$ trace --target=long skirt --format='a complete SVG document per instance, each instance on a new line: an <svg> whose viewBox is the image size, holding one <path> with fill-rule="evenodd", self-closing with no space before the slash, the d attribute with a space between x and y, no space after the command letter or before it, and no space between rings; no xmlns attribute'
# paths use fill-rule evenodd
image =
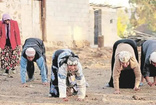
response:
<svg viewBox="0 0 156 105"><path fill-rule="evenodd" d="M16 47L13 51L12 48L9 46L5 46L4 50L3 48L2 50L0 56L1 54L1 68L7 70L14 70L17 65L19 64L20 54L20 49L19 49Z"/></svg>
<svg viewBox="0 0 156 105"><path fill-rule="evenodd" d="M135 84L135 75L133 70L132 69L128 69L126 70L122 70L120 75L119 82L119 87L122 88L133 88ZM121 43L126 43L131 45L134 50L135 54L135 56L138 62L138 52L136 42L130 39L121 39L123 40L119 40L114 43L112 56L111 65L111 77L109 82L109 86L111 87L115 87L113 85L113 70L115 59L115 53L117 46Z"/></svg>
<svg viewBox="0 0 156 105"><path fill-rule="evenodd" d="M50 87L50 93L52 97L59 97L59 93L58 82L58 77L57 79L58 75L57 73L58 71L58 58L59 54L60 54L64 51L62 50L57 50L53 56L51 70L51 74Z"/></svg>

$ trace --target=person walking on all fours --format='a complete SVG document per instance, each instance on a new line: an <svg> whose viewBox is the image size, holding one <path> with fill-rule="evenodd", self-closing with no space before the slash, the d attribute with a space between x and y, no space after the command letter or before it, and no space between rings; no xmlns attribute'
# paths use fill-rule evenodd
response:
<svg viewBox="0 0 156 105"><path fill-rule="evenodd" d="M42 79L42 83L43 85L47 85L47 81L48 71L46 61L45 51L45 47L42 40L41 40L37 38L30 38L26 39L24 44L23 47L21 59L20 65L20 69L21 81L23 85L23 87L27 86L26 83L27 82L33 81L34 79L34 72L35 68L34 66L34 62L36 62L40 70L41 75ZM26 71L28 75L28 79L26 82Z"/></svg>
<svg viewBox="0 0 156 105"><path fill-rule="evenodd" d="M1 67L3 70L4 71L3 74L9 74L9 71L12 70L14 71L16 66L17 66L18 63L19 65L20 52L21 48L21 44L20 33L17 21L11 19L9 15L7 14L3 14L2 19L2 21L0 21L0 45L1 53L0 51L1 59Z"/></svg>
<svg viewBox="0 0 156 105"><path fill-rule="evenodd" d="M112 61L111 63L112 75L110 81L108 85L115 88L115 94L119 94L120 92L119 88L134 88L136 91L140 89L139 86L139 84L141 80L141 72L138 61L138 54L137 47L136 43L132 40L128 39L124 39L116 41L113 47Z"/></svg>
<svg viewBox="0 0 156 105"><path fill-rule="evenodd" d="M144 42L141 47L141 68L142 74L146 81L149 86L155 86L156 84L156 40L148 40ZM153 77L153 82L150 81L149 77ZM142 81L141 83L143 83L143 78Z"/></svg>
<svg viewBox="0 0 156 105"><path fill-rule="evenodd" d="M79 61L78 55L77 57L70 49L60 49L62 50L58 50L53 54L52 61L51 73L50 90L50 96L52 97L56 97L63 98L64 101L68 101L68 100L67 96L78 95L78 96L77 100L81 101L82 100L85 98L86 90L86 81L82 71L82 67Z"/></svg>

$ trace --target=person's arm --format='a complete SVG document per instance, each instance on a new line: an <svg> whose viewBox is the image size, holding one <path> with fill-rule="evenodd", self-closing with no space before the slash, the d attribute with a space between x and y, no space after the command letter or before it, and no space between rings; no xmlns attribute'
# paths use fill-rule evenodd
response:
<svg viewBox="0 0 156 105"><path fill-rule="evenodd" d="M24 84L26 83L26 74L27 60L22 56L21 55L20 68L20 73L21 79L21 83Z"/></svg>
<svg viewBox="0 0 156 105"><path fill-rule="evenodd" d="M113 81L115 92L114 93L116 94L120 94L119 85L119 79L121 71L121 67L119 59L116 57L113 70Z"/></svg>
<svg viewBox="0 0 156 105"><path fill-rule="evenodd" d="M19 28L17 21L13 21L15 34L16 42L18 46L21 46L21 41Z"/></svg>
<svg viewBox="0 0 156 105"><path fill-rule="evenodd" d="M143 75L146 81L149 86L152 86L152 82L151 84L149 77L150 73L149 68L149 64L145 64L143 70Z"/></svg>
<svg viewBox="0 0 156 105"><path fill-rule="evenodd" d="M135 83L134 90L138 90L139 89L139 85L141 80L141 71L139 65L139 64L135 58L136 57L131 57L130 61L130 65L134 72L135 76Z"/></svg>
<svg viewBox="0 0 156 105"><path fill-rule="evenodd" d="M67 75L66 66L64 63L63 65L59 67L58 72L58 82L59 94L59 98L67 99L65 98L67 98L66 91L66 81Z"/></svg>
<svg viewBox="0 0 156 105"><path fill-rule="evenodd" d="M43 83L47 83L47 81L46 68L44 58L41 56L40 58L36 60L36 62L41 72L42 83L45 84Z"/></svg>
<svg viewBox="0 0 156 105"><path fill-rule="evenodd" d="M78 63L78 73L76 75L77 84L79 92L78 90L78 99L81 100L85 98L86 94L86 81L82 71L82 67L80 63Z"/></svg>

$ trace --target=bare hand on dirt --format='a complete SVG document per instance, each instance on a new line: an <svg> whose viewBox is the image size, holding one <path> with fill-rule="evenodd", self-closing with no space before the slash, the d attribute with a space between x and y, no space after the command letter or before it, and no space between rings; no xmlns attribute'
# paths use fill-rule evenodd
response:
<svg viewBox="0 0 156 105"><path fill-rule="evenodd" d="M48 85L48 82L43 82L42 85Z"/></svg>
<svg viewBox="0 0 156 105"><path fill-rule="evenodd" d="M28 86L25 82L24 84L23 82L22 87L28 87Z"/></svg>
<svg viewBox="0 0 156 105"><path fill-rule="evenodd" d="M151 87L154 85L150 82L148 82L148 85Z"/></svg>
<svg viewBox="0 0 156 105"><path fill-rule="evenodd" d="M137 87L132 88L136 91L141 90L139 89L141 88Z"/></svg>
<svg viewBox="0 0 156 105"><path fill-rule="evenodd" d="M120 94L120 92L121 91L118 90L114 91L114 94Z"/></svg>
<svg viewBox="0 0 156 105"><path fill-rule="evenodd" d="M63 98L63 101L68 101L68 98Z"/></svg>
<svg viewBox="0 0 156 105"><path fill-rule="evenodd" d="M76 101L84 101L84 99L80 98L76 98Z"/></svg>

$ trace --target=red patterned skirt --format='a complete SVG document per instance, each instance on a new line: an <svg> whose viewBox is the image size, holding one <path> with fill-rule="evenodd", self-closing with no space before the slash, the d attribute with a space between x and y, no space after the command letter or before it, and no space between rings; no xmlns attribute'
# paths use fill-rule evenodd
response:
<svg viewBox="0 0 156 105"><path fill-rule="evenodd" d="M20 48L19 50L17 46L13 51L12 48L9 46L5 46L4 50L3 48L2 50L0 56L1 54L1 68L7 70L13 70L15 67L16 66L19 64L20 56Z"/></svg>

